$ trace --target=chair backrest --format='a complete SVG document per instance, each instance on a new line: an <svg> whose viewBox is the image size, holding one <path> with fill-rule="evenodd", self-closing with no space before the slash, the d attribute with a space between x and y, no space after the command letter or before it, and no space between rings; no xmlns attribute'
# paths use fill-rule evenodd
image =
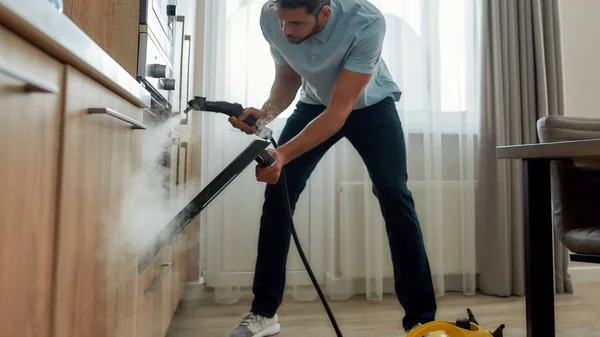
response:
<svg viewBox="0 0 600 337"><path fill-rule="evenodd" d="M551 176L553 215L553 222L558 236L569 250L576 252L580 250L582 242L571 236L567 237L568 231L589 227L599 226L600 222L593 222L600 217L600 158L582 158L576 161L570 160L556 160L551 165ZM547 116L537 121L537 129L541 143L564 141L595 139L600 139L600 118L596 119L577 117L555 116Z"/></svg>
<svg viewBox="0 0 600 337"><path fill-rule="evenodd" d="M594 139L600 138L600 118L570 117L572 116L547 116L537 120L537 128L541 143L549 142Z"/></svg>
<svg viewBox="0 0 600 337"><path fill-rule="evenodd" d="M539 138L541 143L594 139L600 139L600 118L592 118L564 116L547 116L537 120L537 129ZM600 167L600 158L582 158L572 162L578 166L596 166Z"/></svg>

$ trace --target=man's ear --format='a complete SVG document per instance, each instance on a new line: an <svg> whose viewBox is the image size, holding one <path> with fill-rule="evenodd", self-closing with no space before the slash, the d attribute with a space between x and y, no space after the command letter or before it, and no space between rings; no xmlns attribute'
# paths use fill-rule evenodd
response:
<svg viewBox="0 0 600 337"><path fill-rule="evenodd" d="M323 7L319 14L319 22L324 22L330 17L331 13L331 7L328 5L327 5Z"/></svg>

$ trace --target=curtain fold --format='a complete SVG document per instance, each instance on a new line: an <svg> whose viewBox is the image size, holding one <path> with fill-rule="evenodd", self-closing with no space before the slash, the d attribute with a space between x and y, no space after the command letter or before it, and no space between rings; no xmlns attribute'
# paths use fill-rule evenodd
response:
<svg viewBox="0 0 600 337"><path fill-rule="evenodd" d="M558 0L484 0L482 15L483 42L482 46L481 109L480 150L477 219L477 249L480 290L485 294L503 296L524 295L524 275L522 187L521 161L496 160L495 155L496 146L538 142L536 122L539 118L549 115L564 115L564 88L559 9ZM572 285L568 269L568 252L556 237L554 248L556 293L572 293Z"/></svg>
<svg viewBox="0 0 600 337"><path fill-rule="evenodd" d="M409 186L414 196L432 269L436 294L441 297L448 291L458 291L470 295L476 292L475 197L479 136L480 24L481 0L370 0L385 14L387 29L382 55L394 79L403 91L402 99L397 105L407 144ZM295 225L306 255L319 282L330 298L340 300L359 294L370 300L380 300L386 292L393 293L393 271L383 219L365 167L356 151L346 139L342 139L325 156L317 166L298 202L294 216ZM274 65L259 25L259 16L264 0L207 0L206 27L207 41L203 95L212 100L234 101L246 106L260 107L268 96L274 75ZM201 214L204 241L206 245L204 279L208 287L214 289L215 300L220 303L232 303L251 292L260 214L265 186L255 181L253 169L247 169ZM203 185L209 182L251 141L251 137L233 129L222 114L203 113ZM297 300L318 300L292 241L288 257L286 294ZM268 126L277 138L296 102Z"/></svg>

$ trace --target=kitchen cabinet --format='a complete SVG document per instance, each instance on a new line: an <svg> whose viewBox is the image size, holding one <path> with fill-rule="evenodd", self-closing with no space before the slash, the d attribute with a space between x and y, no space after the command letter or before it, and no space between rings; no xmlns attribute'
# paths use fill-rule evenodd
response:
<svg viewBox="0 0 600 337"><path fill-rule="evenodd" d="M128 198L141 169L145 129L143 108L150 107L149 93L130 74L63 15L57 12L46 2L0 0L0 82L0 223L0 318L0 336L49 337L164 337L177 307L187 281L190 236L188 228L169 239L147 269L139 270L141 257L146 255L136 239L138 227L130 221L135 213L146 211L143 206L133 208ZM178 135L171 156L174 172L184 174L190 170L181 162L187 159ZM173 192L179 187L174 180Z"/></svg>
<svg viewBox="0 0 600 337"><path fill-rule="evenodd" d="M138 211L122 205L124 193L131 186L132 176L141 166L141 138L143 130L141 110L72 67L67 66L65 91L64 144L62 154L62 173L59 202L56 278L55 336L68 337L91 336L134 337L136 328L137 252L130 243L127 228L128 212Z"/></svg>
<svg viewBox="0 0 600 337"><path fill-rule="evenodd" d="M51 57L0 25L0 116L0 302L0 336L49 337L50 324L53 263L54 231L56 204L61 112L64 73L62 65Z"/></svg>
<svg viewBox="0 0 600 337"><path fill-rule="evenodd" d="M161 337L165 336L168 326L169 321L167 315L171 308L167 303L173 272L173 262L170 258L171 247L167 246L155 259L153 263L145 270L140 274L139 283L137 307L138 305L138 332L137 336L144 337Z"/></svg>
<svg viewBox="0 0 600 337"><path fill-rule="evenodd" d="M186 284L187 284L188 262L187 258L188 242L190 227L186 227L183 232L176 236L174 243L174 258L176 262L175 274L173 286L173 291L171 295L172 302L172 315L176 312Z"/></svg>
<svg viewBox="0 0 600 337"><path fill-rule="evenodd" d="M185 230L179 234L159 253L148 267L140 273L137 295L137 337L165 337L172 318L176 310L186 283L187 270L186 241L188 231Z"/></svg>
<svg viewBox="0 0 600 337"><path fill-rule="evenodd" d="M63 0L64 14L68 17L92 39L97 44L102 48L113 58L133 77L137 75L138 41L140 0L113 0L99 1L77 0Z"/></svg>

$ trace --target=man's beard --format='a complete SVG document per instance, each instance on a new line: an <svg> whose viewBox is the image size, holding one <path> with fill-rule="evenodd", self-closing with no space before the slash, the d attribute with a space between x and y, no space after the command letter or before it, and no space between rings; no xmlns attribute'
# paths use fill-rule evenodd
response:
<svg viewBox="0 0 600 337"><path fill-rule="evenodd" d="M315 26L311 32L305 37L301 39L294 41L292 41L288 40L289 43L294 44L299 44L303 42L309 38L316 34L320 31L320 24L318 20L318 18L315 25Z"/></svg>

